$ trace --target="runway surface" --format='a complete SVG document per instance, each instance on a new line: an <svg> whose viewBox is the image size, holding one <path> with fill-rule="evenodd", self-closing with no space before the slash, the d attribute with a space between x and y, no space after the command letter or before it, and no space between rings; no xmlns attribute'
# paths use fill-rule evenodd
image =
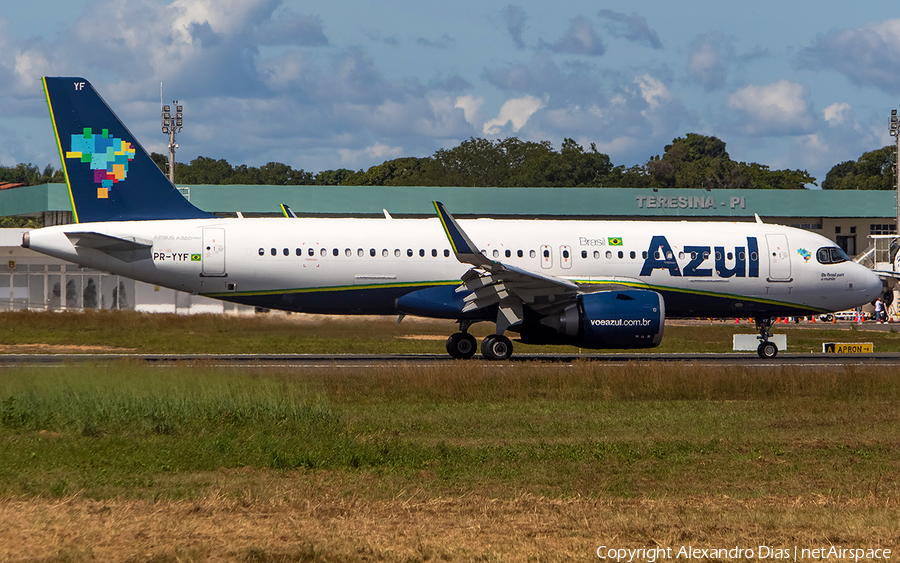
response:
<svg viewBox="0 0 900 563"><path fill-rule="evenodd" d="M777 367L785 365L828 366L867 365L900 365L900 353L862 354L815 354L783 353L772 359L761 359L754 352L722 354L586 354L578 355L564 354L516 355L506 362L486 362L479 355L470 360L456 360L442 354L358 355L225 354L14 354L0 355L0 367L47 366L63 366L67 364L116 361L133 361L161 367L192 363L237 368L246 366L261 367L318 368L368 368L398 366L424 366L477 363L489 366L515 366L525 363L553 365L568 365L578 363L617 364L646 362L665 363L687 363L696 365Z"/></svg>

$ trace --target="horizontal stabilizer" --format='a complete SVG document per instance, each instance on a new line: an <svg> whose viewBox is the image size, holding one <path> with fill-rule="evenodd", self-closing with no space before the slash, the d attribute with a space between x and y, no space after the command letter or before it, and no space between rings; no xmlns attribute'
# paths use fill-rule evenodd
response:
<svg viewBox="0 0 900 563"><path fill-rule="evenodd" d="M107 252L111 252L143 250L152 248L152 241L148 241L132 237L127 237L121 238L109 235L93 232L69 232L65 234L76 247L90 248Z"/></svg>

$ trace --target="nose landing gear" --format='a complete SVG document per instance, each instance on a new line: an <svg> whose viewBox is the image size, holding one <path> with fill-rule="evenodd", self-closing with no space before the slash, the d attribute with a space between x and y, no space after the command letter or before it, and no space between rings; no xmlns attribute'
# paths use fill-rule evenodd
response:
<svg viewBox="0 0 900 563"><path fill-rule="evenodd" d="M755 318L755 324L760 333L759 339L760 343L757 349L758 357L766 359L777 357L778 349L774 342L768 341L772 334L771 332L772 318Z"/></svg>

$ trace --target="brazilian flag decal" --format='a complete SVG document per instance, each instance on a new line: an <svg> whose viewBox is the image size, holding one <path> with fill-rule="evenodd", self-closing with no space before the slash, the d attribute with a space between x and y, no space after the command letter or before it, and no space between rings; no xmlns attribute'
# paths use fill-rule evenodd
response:
<svg viewBox="0 0 900 563"><path fill-rule="evenodd" d="M609 246L623 246L623 239L620 237L610 237L609 236L608 241Z"/></svg>
<svg viewBox="0 0 900 563"><path fill-rule="evenodd" d="M191 254L191 261L201 261L201 255L199 254Z"/></svg>

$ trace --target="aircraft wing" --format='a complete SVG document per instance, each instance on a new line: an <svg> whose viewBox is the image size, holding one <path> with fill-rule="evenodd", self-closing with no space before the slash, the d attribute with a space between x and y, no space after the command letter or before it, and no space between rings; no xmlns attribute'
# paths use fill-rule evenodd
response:
<svg viewBox="0 0 900 563"><path fill-rule="evenodd" d="M471 292L464 299L465 304L462 313L498 304L500 311L498 318L498 333L510 326L522 321L522 305L526 304L538 313L548 314L562 310L571 302L580 291L578 285L566 279L531 271L490 259L480 252L442 203L435 201L434 205L457 259L462 263L474 266L461 277L462 285L457 288L457 292Z"/></svg>
<svg viewBox="0 0 900 563"><path fill-rule="evenodd" d="M900 272L889 271L881 270L872 270L872 272L879 276L879 277L883 279L887 278L900 279Z"/></svg>

